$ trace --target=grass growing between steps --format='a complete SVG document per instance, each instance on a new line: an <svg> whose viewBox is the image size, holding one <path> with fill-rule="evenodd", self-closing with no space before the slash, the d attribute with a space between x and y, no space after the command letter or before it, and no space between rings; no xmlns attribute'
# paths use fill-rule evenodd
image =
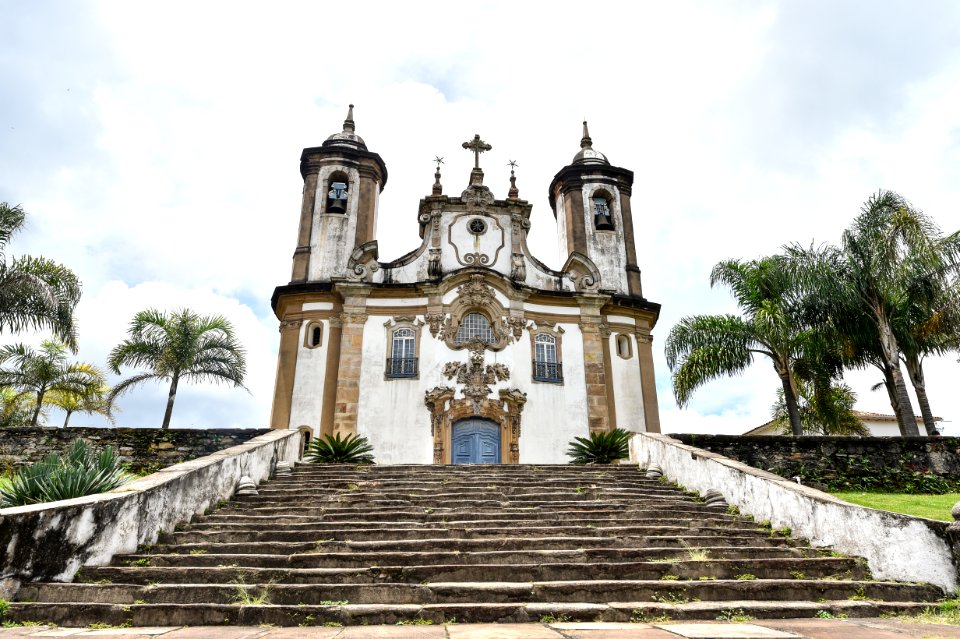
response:
<svg viewBox="0 0 960 639"><path fill-rule="evenodd" d="M873 508L915 516L944 521L952 521L950 513L951 509L960 499L960 493L948 493L940 495L928 495L858 492L837 492L832 494L839 498L852 503Z"/></svg>
<svg viewBox="0 0 960 639"><path fill-rule="evenodd" d="M904 615L896 616L899 620L910 623L936 624L960 626L960 597L949 599L927 609L923 612L917 615Z"/></svg>

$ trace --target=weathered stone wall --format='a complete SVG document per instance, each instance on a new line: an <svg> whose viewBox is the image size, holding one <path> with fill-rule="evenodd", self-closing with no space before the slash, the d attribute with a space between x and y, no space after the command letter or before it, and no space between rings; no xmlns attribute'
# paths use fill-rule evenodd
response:
<svg viewBox="0 0 960 639"><path fill-rule="evenodd" d="M948 527L947 523L863 507L845 502L831 495L749 466L715 453L683 444L667 435L635 434L630 443L630 461L643 467L658 464L666 477L702 494L711 489L719 491L729 504L760 521L769 521L774 528L790 528L794 535L807 539L815 546L829 546L841 552L866 558L874 578L932 583L951 593L957 592L960 563L960 542Z"/></svg>
<svg viewBox="0 0 960 639"><path fill-rule="evenodd" d="M106 565L117 553L133 553L139 545L156 543L160 532L171 532L179 522L185 522L233 495L241 476L249 476L255 484L272 476L279 461L294 462L299 458L301 433L295 431L272 430L245 443L201 458L175 465L133 481L109 492L61 501L0 509L0 596L9 599L23 580L51 581L69 581L82 565Z"/></svg>
<svg viewBox="0 0 960 639"><path fill-rule="evenodd" d="M960 488L960 437L926 438L795 437L777 436L750 437L721 435L671 434L672 438L790 479L799 476L804 484L835 490L881 489L897 492L944 492Z"/></svg>
<svg viewBox="0 0 960 639"><path fill-rule="evenodd" d="M152 472L168 466L200 457L241 444L267 431L263 429L216 429L208 430L186 429L82 428L55 429L50 428L13 428L0 430L0 471L9 470L38 461L51 452L62 453L68 449L76 439L81 438L98 447L111 446L129 466L131 471L139 474Z"/></svg>

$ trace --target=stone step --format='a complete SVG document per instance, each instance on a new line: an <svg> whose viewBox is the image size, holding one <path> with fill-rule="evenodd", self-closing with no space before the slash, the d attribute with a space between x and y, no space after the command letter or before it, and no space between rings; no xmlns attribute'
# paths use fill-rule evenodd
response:
<svg viewBox="0 0 960 639"><path fill-rule="evenodd" d="M223 604L240 603L260 597L267 603L278 605L321 605L325 602L340 601L358 604L496 603L543 602L605 603L612 601L666 601L670 602L747 600L756 601L805 601L851 599L913 601L937 601L943 592L934 586L866 581L805 580L720 580L698 581L644 580L595 580L516 582L437 582L425 584L396 583L334 584L156 584L144 586L127 584L44 583L24 585L16 597L20 600L53 603L168 603Z"/></svg>
<svg viewBox="0 0 960 639"><path fill-rule="evenodd" d="M749 570L759 579L818 579L836 576L851 579L862 579L868 576L861 562L848 558L752 558L748 565L740 558L693 561L683 557L674 557L672 561L603 562L597 563L584 562L481 563L464 563L337 568L252 567L245 564L235 567L190 565L142 567L132 566L111 566L84 568L77 581L83 583L147 584L152 583L277 583L300 584L376 583L384 582L415 583L454 581L550 581L596 579L634 579L657 580L674 577L681 581L707 579L735 579Z"/></svg>
<svg viewBox="0 0 960 639"><path fill-rule="evenodd" d="M207 542L187 543L174 545L158 544L154 550L164 553L212 552L238 554L289 554L311 552L363 552L406 551L417 550L423 547L459 551L539 549L544 550L567 550L585 548L639 548L664 546L680 548L716 545L721 542L725 545L738 546L782 547L796 543L791 540L753 535L733 535L718 531L714 534L695 534L691 532L660 536L654 535L638 537L623 536L617 537L588 536L506 537L490 539L424 538L366 541L342 541L326 538L309 541L267 541L231 543Z"/></svg>
<svg viewBox="0 0 960 639"><path fill-rule="evenodd" d="M677 620L715 620L719 615L742 614L758 619L810 618L827 613L833 616L868 617L917 613L928 607L927 603L890 601L886 602L851 601L846 599L817 602L751 601L694 602L675 604L644 601L597 604L557 602L488 604L437 604L284 606L276 605L198 604L123 604L11 603L6 616L12 622L43 621L65 626L81 627L95 623L112 625L153 627L177 625L213 626L218 625L254 626L259 625L295 626L352 625L391 625L401 623L535 623L547 619L563 618L572 621L638 622L653 618Z"/></svg>
<svg viewBox="0 0 960 639"><path fill-rule="evenodd" d="M522 563L581 562L659 561L670 563L690 553L683 546L676 543L670 546L639 548L584 548L569 550L543 550L524 548L516 550L446 551L428 550L357 552L321 552L311 549L298 553L270 553L265 549L255 552L240 553L194 548L189 551L175 547L178 553L161 553L117 556L114 565L127 566L285 567L304 568L363 568L375 566L393 566L469 564L474 565ZM718 545L714 546L702 546L697 550L717 559L737 559L747 561L753 558L771 559L780 558L816 558L821 556L819 551L811 548L731 546Z"/></svg>
<svg viewBox="0 0 960 639"><path fill-rule="evenodd" d="M733 525L721 526L702 526L695 525L677 526L655 525L619 526L542 526L482 527L458 526L448 524L442 525L366 529L354 527L313 528L287 529L281 527L271 530L243 530L229 529L195 530L164 535L164 546L187 544L273 542L315 542L320 539L331 541L373 541L420 540L426 536L431 539L486 539L504 537L608 537L612 538L676 535L696 533L723 536L727 535L768 537L767 532L754 528L737 528Z"/></svg>
<svg viewBox="0 0 960 639"><path fill-rule="evenodd" d="M665 516L663 512L645 513L645 517L616 517L612 512L608 518L575 517L573 512L570 517L511 518L506 516L493 519L449 519L447 515L434 513L393 520L377 520L345 519L331 521L322 517L288 515L284 517L268 517L231 514L217 514L199 518L193 523L181 526L179 530L263 530L265 526L288 530L301 529L328 529L348 527L358 529L379 529L397 527L428 527L440 525L455 527L471 527L484 528L501 526L505 523L511 523L513 527L546 526L558 521L570 526L603 527L613 525L630 526L653 525L674 525L684 527L725 527L735 523L745 526L750 526L740 518L727 515L713 515L709 517L683 517ZM756 527L751 529L770 534L768 529Z"/></svg>
<svg viewBox="0 0 960 639"><path fill-rule="evenodd" d="M558 490L575 490L579 488L592 488L610 490L645 490L662 492L675 489L671 486L655 480L635 479L621 479L590 481L573 478L527 480L516 478L505 479L496 483L466 478L425 484L421 479L411 479L373 480L362 478L353 481L340 477L333 479L310 478L297 475L284 478L272 479L261 484L261 488L273 490L352 490L374 488L395 491L422 491L443 489L458 490L473 490L498 489L506 491L541 488L548 488Z"/></svg>
<svg viewBox="0 0 960 639"><path fill-rule="evenodd" d="M299 505L265 506L261 507L232 505L212 512L210 514L231 515L244 515L274 517L292 515L322 517L329 520L338 517L344 517L379 520L402 517L409 514L454 516L468 518L472 515L487 518L508 518L520 516L537 517L544 511L536 506L526 505L522 507L501 504L497 502L486 507L468 506L443 507L406 504L403 508L377 508L373 506L366 508L361 504L347 505L341 504L317 505L310 503ZM549 511L587 517L594 513L613 515L620 513L628 515L656 512L662 515L666 512L681 514L713 516L717 509L709 509L699 504L684 502L655 507L648 505L615 506L607 502L590 501L574 505L552 506Z"/></svg>
<svg viewBox="0 0 960 639"><path fill-rule="evenodd" d="M499 499L435 499L427 498L412 500L373 499L366 501L343 498L337 498L310 503L307 510L331 508L367 510L374 509L399 508L413 506L428 508L495 509L526 508L576 508L587 504L602 505L606 507L628 507L637 505L636 500L620 499L575 499L570 496L555 500L545 499L514 500L509 498ZM296 505L280 499L270 504L259 504L255 501L238 501L231 504L233 511L253 511L269 509L295 509ZM674 500L658 500L649 504L665 510L678 506L696 503L691 499L678 498Z"/></svg>

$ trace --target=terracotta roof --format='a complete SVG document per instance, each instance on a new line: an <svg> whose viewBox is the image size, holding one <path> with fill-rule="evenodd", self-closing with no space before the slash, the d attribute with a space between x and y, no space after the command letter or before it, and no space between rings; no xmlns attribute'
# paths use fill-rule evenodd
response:
<svg viewBox="0 0 960 639"><path fill-rule="evenodd" d="M853 412L863 421L875 421L896 422L896 415L884 414L854 410ZM743 435L752 435L771 425L773 420L769 421L741 434ZM915 418L918 424L923 424L923 416ZM939 422L944 421L942 417L934 417L934 421Z"/></svg>

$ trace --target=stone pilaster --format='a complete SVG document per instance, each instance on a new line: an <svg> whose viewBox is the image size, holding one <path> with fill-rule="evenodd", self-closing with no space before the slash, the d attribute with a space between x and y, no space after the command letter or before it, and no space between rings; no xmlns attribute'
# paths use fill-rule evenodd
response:
<svg viewBox="0 0 960 639"><path fill-rule="evenodd" d="M286 319L281 321L279 329L281 334L274 395L271 414L270 427L274 429L287 429L289 425L297 358L300 342L299 338L302 321L298 319Z"/></svg>
<svg viewBox="0 0 960 639"><path fill-rule="evenodd" d="M348 284L337 284L336 289L343 297L343 310L341 316L340 355L339 359L336 396L334 409L333 434L356 434L359 402L362 358L363 331L367 318L366 300L371 290L369 286Z"/></svg>
<svg viewBox="0 0 960 639"><path fill-rule="evenodd" d="M338 371L341 349L342 323L339 315L330 318L327 342L327 356L325 364L325 379L321 412L320 421L321 428L320 435L332 435L334 428L334 424L338 379Z"/></svg>
<svg viewBox="0 0 960 639"><path fill-rule="evenodd" d="M311 239L318 176L316 170L305 176L297 246L294 255L291 282L297 282L306 281L308 277Z"/></svg>
<svg viewBox="0 0 960 639"><path fill-rule="evenodd" d="M589 432L603 432L612 429L609 412L610 398L608 394L607 377L608 373L604 364L604 339L601 333L602 318L599 309L610 299L606 296L594 295L583 295L576 298L580 307L580 326L583 342L583 356L588 416Z"/></svg>
<svg viewBox="0 0 960 639"><path fill-rule="evenodd" d="M637 327L636 333L640 371L645 426L646 432L661 433L652 348L653 337L648 328Z"/></svg>

